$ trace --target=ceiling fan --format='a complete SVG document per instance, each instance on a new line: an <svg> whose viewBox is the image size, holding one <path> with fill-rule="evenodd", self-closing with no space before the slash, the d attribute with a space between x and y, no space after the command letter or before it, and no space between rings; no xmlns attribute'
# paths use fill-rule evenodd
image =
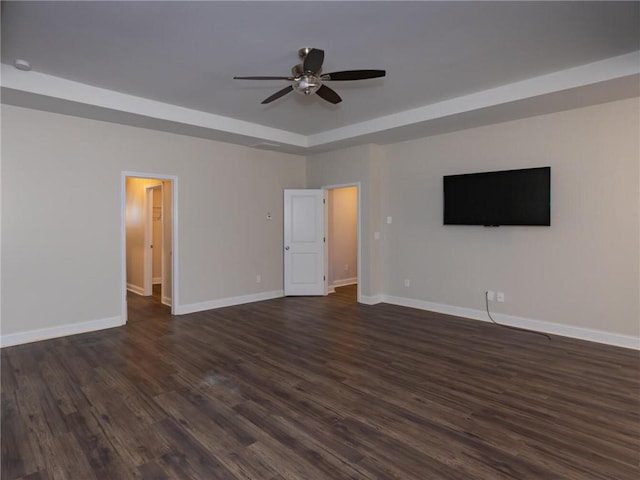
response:
<svg viewBox="0 0 640 480"><path fill-rule="evenodd" d="M385 70L350 70L322 74L322 66L324 59L324 50L312 48L303 48L298 51L298 56L303 62L292 67L292 76L250 76L234 77L234 79L249 80L284 80L292 82L292 84L278 91L260 103L268 104L292 91L306 95L315 93L325 100L335 105L342 101L341 97L331 88L322 83L328 81L348 81L384 77L386 74Z"/></svg>

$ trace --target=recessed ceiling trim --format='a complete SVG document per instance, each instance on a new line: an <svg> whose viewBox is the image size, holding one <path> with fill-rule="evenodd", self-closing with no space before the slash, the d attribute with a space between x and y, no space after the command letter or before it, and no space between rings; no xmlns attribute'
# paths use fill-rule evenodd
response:
<svg viewBox="0 0 640 480"><path fill-rule="evenodd" d="M444 118L563 91L640 74L640 50L627 54L513 83L363 122L307 136L288 131L155 101L88 85L37 72L23 72L3 63L1 71L1 85L6 88L157 119L251 138L302 150L322 146Z"/></svg>
<svg viewBox="0 0 640 480"><path fill-rule="evenodd" d="M18 71L11 66L2 63L1 74L1 83L3 87L51 97L169 121L237 134L300 147L306 147L307 137L299 134L266 126L147 99L97 87L33 71L27 72Z"/></svg>
<svg viewBox="0 0 640 480"><path fill-rule="evenodd" d="M631 53L545 75L436 103L336 129L308 136L308 146L313 147L392 129L459 114L570 89L577 88L640 73L640 50Z"/></svg>

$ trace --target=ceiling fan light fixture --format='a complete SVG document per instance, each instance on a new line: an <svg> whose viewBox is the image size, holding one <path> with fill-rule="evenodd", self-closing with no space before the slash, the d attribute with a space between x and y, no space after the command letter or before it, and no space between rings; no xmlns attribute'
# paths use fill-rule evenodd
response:
<svg viewBox="0 0 640 480"><path fill-rule="evenodd" d="M306 74L296 78L293 83L293 87L294 91L301 94L308 95L315 93L322 85L320 78L318 76Z"/></svg>

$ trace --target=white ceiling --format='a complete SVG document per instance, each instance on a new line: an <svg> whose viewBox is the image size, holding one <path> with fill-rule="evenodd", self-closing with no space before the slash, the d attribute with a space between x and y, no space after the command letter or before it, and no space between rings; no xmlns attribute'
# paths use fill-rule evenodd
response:
<svg viewBox="0 0 640 480"><path fill-rule="evenodd" d="M364 141L385 142L637 95L639 86L640 2L269 2L151 2L2 2L2 69L3 102L224 140L247 145L263 142L278 144L283 151L308 152ZM297 49L307 46L325 49L324 72L351 69L387 69L386 78L349 82L331 82L331 86L344 98L340 105L332 105L315 96L306 97L292 93L266 106L259 102L287 84L283 81L233 81L233 75L289 75L291 67L298 62ZM18 57L32 62L32 72L20 72L10 66Z"/></svg>

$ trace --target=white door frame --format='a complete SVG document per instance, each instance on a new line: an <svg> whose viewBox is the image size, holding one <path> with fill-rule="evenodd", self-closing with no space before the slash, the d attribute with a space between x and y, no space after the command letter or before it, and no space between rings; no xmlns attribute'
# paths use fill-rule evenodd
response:
<svg viewBox="0 0 640 480"><path fill-rule="evenodd" d="M178 176L172 175L126 171L122 171L121 174L121 286L121 312L122 324L126 323L128 319L127 306L127 276L126 253L126 177L157 179L171 182L171 221L172 225L171 230L172 247L171 264L171 314L175 315L178 304L179 294L178 284L179 272L178 217Z"/></svg>
<svg viewBox="0 0 640 480"><path fill-rule="evenodd" d="M321 186L322 189L329 190L348 187L357 187L357 276L358 280L357 293L357 302L362 304L362 284L363 280L361 271L362 261L362 224L361 191L361 181L351 183L328 185ZM328 269L326 274L328 278ZM324 235L328 235L326 231Z"/></svg>

